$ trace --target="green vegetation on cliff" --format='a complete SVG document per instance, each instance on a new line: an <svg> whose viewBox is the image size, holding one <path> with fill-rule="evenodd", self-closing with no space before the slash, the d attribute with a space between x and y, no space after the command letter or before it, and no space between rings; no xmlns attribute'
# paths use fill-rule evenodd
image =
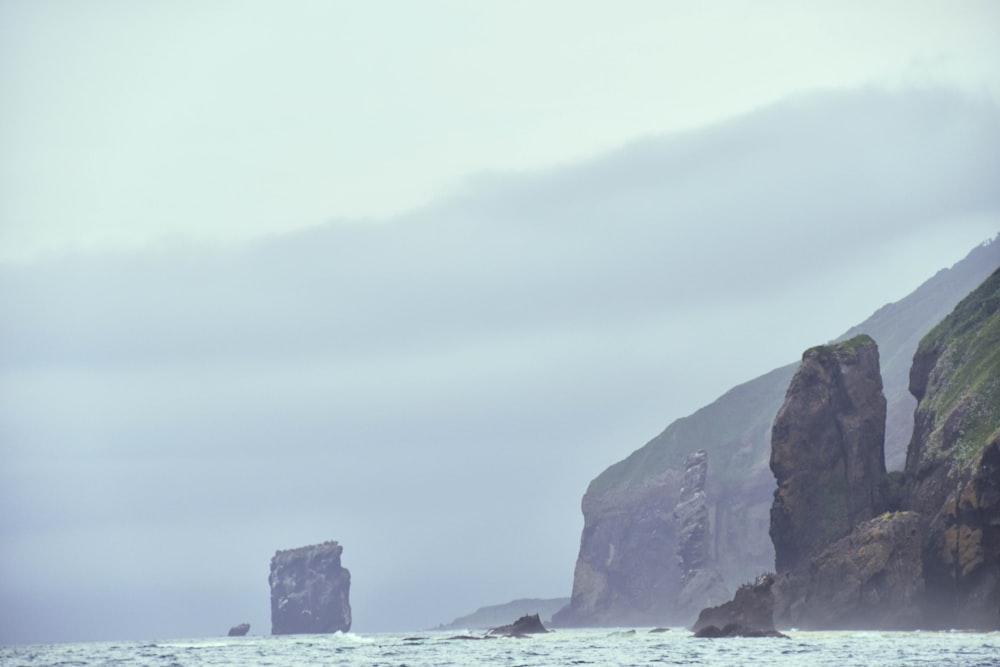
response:
<svg viewBox="0 0 1000 667"><path fill-rule="evenodd" d="M963 470L977 462L987 441L1000 429L1000 269L956 307L952 314L933 329L920 343L916 357L936 360L923 388L919 377L913 379L925 397L920 406L921 411L935 416L936 426L923 453L924 460L935 458L954 448L953 467Z"/></svg>
<svg viewBox="0 0 1000 667"><path fill-rule="evenodd" d="M930 604L925 607L932 625L944 627L996 628L997 601L1000 597L1000 406L1000 270L996 271L956 306L955 310L922 340L914 360L909 387L919 399L913 437L906 464L907 507L924 515L928 527L923 549L925 592Z"/></svg>

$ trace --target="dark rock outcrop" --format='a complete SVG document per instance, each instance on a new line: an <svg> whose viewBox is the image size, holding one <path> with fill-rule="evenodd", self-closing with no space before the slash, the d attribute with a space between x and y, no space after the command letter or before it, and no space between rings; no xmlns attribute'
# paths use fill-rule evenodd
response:
<svg viewBox="0 0 1000 667"><path fill-rule="evenodd" d="M926 592L926 624L939 627L997 628L1000 603L1000 273L999 269L923 339L914 360L909 387L919 402L915 417L915 425L906 463L907 507L926 516L927 524L922 552Z"/></svg>
<svg viewBox="0 0 1000 667"><path fill-rule="evenodd" d="M456 618L451 623L439 625L435 630L487 629L498 625L511 618L529 611L536 611L544 623L568 603L568 599L564 598L551 599L521 598L504 604L482 607L470 614Z"/></svg>
<svg viewBox="0 0 1000 667"><path fill-rule="evenodd" d="M885 401L882 394L877 345L868 336L861 336L842 343L807 350L773 426L771 463L778 486L772 511L771 535L775 546L777 571L775 617L779 623L802 628L913 628L919 623L919 597L924 587L920 564L921 518L914 513L887 513L877 516L888 504L883 495L889 487L884 464Z"/></svg>
<svg viewBox="0 0 1000 667"><path fill-rule="evenodd" d="M924 586L921 563L922 518L914 512L885 513L860 525L847 536L834 542L813 558L807 570L780 575L775 587L778 600L776 615L783 625L807 629L911 629L919 626L921 619L920 604Z"/></svg>
<svg viewBox="0 0 1000 667"><path fill-rule="evenodd" d="M797 366L790 364L736 387L706 407L669 425L661 434L623 460L611 466L591 482L581 503L584 521L570 604L553 617L553 624L562 626L687 624L691 620L674 609L683 576L671 556L677 552L677 530L673 512L679 500L686 456L702 448L710 454L713 472L706 482L706 500L711 521L710 552L730 589L774 567L774 549L768 536L774 479L769 467L772 423ZM838 339L843 341L865 332L878 341L887 408L885 461L890 470L901 468L913 426L914 399L906 388L911 361L920 339L1000 264L1000 242L978 247L953 268L940 271L909 296L882 308Z"/></svg>
<svg viewBox="0 0 1000 667"><path fill-rule="evenodd" d="M773 617L774 605L774 596L772 589L775 578L774 574L763 574L757 578L755 582L742 585L737 591L732 600L717 606L703 609L692 627L693 631L698 632L710 626L723 627L733 625L763 631L775 630Z"/></svg>
<svg viewBox="0 0 1000 667"><path fill-rule="evenodd" d="M788 636L774 629L768 630L760 630L732 623L720 628L714 625L709 625L695 632L694 635L697 638L719 638L742 637L761 637L788 638Z"/></svg>
<svg viewBox="0 0 1000 667"><path fill-rule="evenodd" d="M335 541L328 541L321 544L276 552L271 561L270 577L272 634L329 633L340 631L346 632L350 629L352 620L349 598L350 572L341 566L342 547Z"/></svg>
<svg viewBox="0 0 1000 667"><path fill-rule="evenodd" d="M248 632L250 628L250 623L241 623L241 624L231 627L228 632L228 636L232 637L235 636L245 636Z"/></svg>
<svg viewBox="0 0 1000 667"><path fill-rule="evenodd" d="M503 636L514 637L525 636L531 634L539 634L549 632L542 623L537 613L532 615L525 615L517 619L514 623L493 628L488 631L486 635L495 636Z"/></svg>
<svg viewBox="0 0 1000 667"><path fill-rule="evenodd" d="M676 613L691 616L706 606L726 599L730 596L716 564L710 556L711 529L709 512L704 489L708 470L707 452L700 450L687 457L679 501L673 513L677 529L677 558L681 573L681 588L675 600L674 607Z"/></svg>
<svg viewBox="0 0 1000 667"><path fill-rule="evenodd" d="M883 395L877 344L869 336L862 335L845 342L807 350L787 392L785 402L778 412L773 425L770 465L778 484L771 512L770 534L775 548L775 566L779 572L800 570L809 566L811 559L832 542L849 534L857 525L874 517L881 511L880 482L885 475L884 446L886 403Z"/></svg>

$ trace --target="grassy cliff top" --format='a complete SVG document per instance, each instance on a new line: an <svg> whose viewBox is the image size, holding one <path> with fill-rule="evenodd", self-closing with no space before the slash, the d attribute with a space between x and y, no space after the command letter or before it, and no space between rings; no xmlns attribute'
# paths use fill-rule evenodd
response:
<svg viewBox="0 0 1000 667"><path fill-rule="evenodd" d="M855 354L859 348L865 345L874 345L875 341L872 337L866 334L859 334L849 339L825 345L816 346L808 349L803 353L803 359L814 356L826 353L832 353L842 356Z"/></svg>

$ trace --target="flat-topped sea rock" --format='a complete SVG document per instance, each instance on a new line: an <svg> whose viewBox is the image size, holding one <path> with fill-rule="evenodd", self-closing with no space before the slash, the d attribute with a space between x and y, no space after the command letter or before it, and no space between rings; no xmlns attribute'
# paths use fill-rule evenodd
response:
<svg viewBox="0 0 1000 667"><path fill-rule="evenodd" d="M272 634L328 633L350 631L352 620L349 598L350 584L350 572L341 565L342 548L335 540L320 544L276 552L271 561L270 575Z"/></svg>

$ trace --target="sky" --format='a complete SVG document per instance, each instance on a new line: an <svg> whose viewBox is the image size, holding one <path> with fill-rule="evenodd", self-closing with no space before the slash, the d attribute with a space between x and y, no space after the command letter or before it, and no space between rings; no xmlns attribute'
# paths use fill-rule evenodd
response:
<svg viewBox="0 0 1000 667"><path fill-rule="evenodd" d="M80 2L0 0L0 569L0 643L210 636L246 620L253 634L269 633L268 566L274 551L336 538L344 547L356 631L417 630L514 598L569 596L582 523L579 504L590 478L732 386L798 358L803 349L836 337L1000 231L1000 9L991 2L764 3L579 2Z"/></svg>

